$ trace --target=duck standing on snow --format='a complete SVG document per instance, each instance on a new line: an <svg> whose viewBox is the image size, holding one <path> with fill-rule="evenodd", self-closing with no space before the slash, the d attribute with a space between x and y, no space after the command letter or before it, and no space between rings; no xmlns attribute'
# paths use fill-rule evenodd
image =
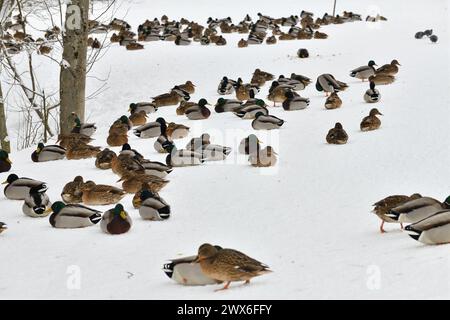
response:
<svg viewBox="0 0 450 320"><path fill-rule="evenodd" d="M149 190L143 190L140 195L141 205L139 209L139 213L142 219L146 220L159 221L168 219L171 215L171 211L170 207L165 200L160 197Z"/></svg>
<svg viewBox="0 0 450 320"><path fill-rule="evenodd" d="M365 92L364 97L365 102L370 103L375 103L379 101L381 97L380 93L379 92L375 87L375 84L372 80L370 83L370 88Z"/></svg>
<svg viewBox="0 0 450 320"><path fill-rule="evenodd" d="M236 250L230 249L219 249L213 245L205 243L199 247L196 262L200 263L200 266L204 274L209 277L216 280L226 282L225 286L221 290L227 289L232 281L245 281L245 283L249 283L252 278L258 276L271 272L268 266Z"/></svg>
<svg viewBox="0 0 450 320"><path fill-rule="evenodd" d="M0 149L0 173L7 172L11 169L12 163L7 152L4 150Z"/></svg>
<svg viewBox="0 0 450 320"><path fill-rule="evenodd" d="M426 218L430 216L439 211L444 210L450 209L450 196L448 196L443 203L433 198L429 197L423 197L413 200L409 201L390 210L386 215L388 217L399 223L414 223Z"/></svg>
<svg viewBox="0 0 450 320"><path fill-rule="evenodd" d="M343 91L349 86L346 83L336 80L333 75L329 74L322 74L317 78L316 85L316 89L320 92L324 91L327 96L329 93Z"/></svg>
<svg viewBox="0 0 450 320"><path fill-rule="evenodd" d="M325 108L328 109L336 109L341 107L342 105L342 101L341 99L336 92L332 92L327 98L325 102Z"/></svg>
<svg viewBox="0 0 450 320"><path fill-rule="evenodd" d="M122 234L128 232L132 226L132 222L131 218L128 214L124 209L123 205L117 204L114 208L109 210L104 213L101 219L101 223L100 224L102 231L108 234Z"/></svg>
<svg viewBox="0 0 450 320"><path fill-rule="evenodd" d="M374 108L370 110L369 116L363 118L362 123L361 121L360 127L361 131L370 131L378 129L381 125L381 120L376 116L378 115L382 115L377 108Z"/></svg>
<svg viewBox="0 0 450 320"><path fill-rule="evenodd" d="M382 66L376 70L376 74L382 74L391 76L395 76L398 72L399 69L398 66L401 66L397 60L395 59L393 60L392 60L390 64L386 64Z"/></svg>
<svg viewBox="0 0 450 320"><path fill-rule="evenodd" d="M44 188L45 183L44 182L24 177L20 178L15 174L10 174L7 179L3 184L7 184L4 190L5 197L11 200L24 200L29 194L30 189L37 186Z"/></svg>
<svg viewBox="0 0 450 320"><path fill-rule="evenodd" d="M114 204L118 202L126 195L125 191L119 188L113 186L97 184L92 181L88 181L81 186L82 195L82 200L84 204L89 205L107 205Z"/></svg>
<svg viewBox="0 0 450 320"><path fill-rule="evenodd" d="M352 70L350 73L350 76L353 77L360 79L363 81L371 76L375 74L375 67L373 66L376 66L375 62L372 60L370 60L366 66L362 66Z"/></svg>
<svg viewBox="0 0 450 320"><path fill-rule="evenodd" d="M380 233L384 233L385 231L383 227L385 222L392 223L396 223L399 222L387 216L390 210L409 201L421 198L420 194L416 193L410 196L404 195L395 195L389 196L373 204L374 208L373 211L382 221L380 227ZM401 226L403 228L402 223Z"/></svg>
<svg viewBox="0 0 450 320"><path fill-rule="evenodd" d="M207 101L207 100L203 98L199 100L198 104L192 106L187 109L186 108L185 114L189 120L200 120L207 119L211 115L211 111L205 105L209 105Z"/></svg>
<svg viewBox="0 0 450 320"><path fill-rule="evenodd" d="M255 115L255 119L252 122L252 128L256 130L267 130L278 129L283 125L285 121L281 119L274 116L269 115L265 115L261 112L259 112Z"/></svg>
<svg viewBox="0 0 450 320"><path fill-rule="evenodd" d="M91 226L97 224L101 219L101 215L100 211L86 207L82 205L74 204L67 204L67 205L60 201L54 203L51 207L51 209L53 212L49 219L51 225L56 228L82 228Z"/></svg>
<svg viewBox="0 0 450 320"><path fill-rule="evenodd" d="M266 167L275 166L275 165L277 161L276 153L271 146L267 146L266 148L256 151L258 152L250 153L249 158L250 159L248 159L251 165L255 167Z"/></svg>
<svg viewBox="0 0 450 320"><path fill-rule="evenodd" d="M346 132L343 128L342 124L338 122L339 123L336 123L334 128L330 129L326 137L326 139L327 143L332 144L346 144L348 140L348 136Z"/></svg>
<svg viewBox="0 0 450 320"><path fill-rule="evenodd" d="M28 195L25 199L22 208L23 213L28 216L33 217L44 217L51 213L51 203L46 193L47 189L46 185L41 185L30 188L30 191Z"/></svg>
<svg viewBox="0 0 450 320"><path fill-rule="evenodd" d="M63 201L70 204L75 203L81 203L82 201L82 193L81 189L84 184L84 180L82 176L76 176L73 181L69 182L64 186L62 191L61 193L61 197Z"/></svg>
<svg viewBox="0 0 450 320"><path fill-rule="evenodd" d="M155 122L151 122L139 127L134 130L134 133L137 137L145 139L148 138L154 138L160 136L163 132L165 133L167 126L166 122L164 118L158 117Z"/></svg>
<svg viewBox="0 0 450 320"><path fill-rule="evenodd" d="M43 143L39 143L36 150L32 153L31 158L33 162L42 162L58 160L65 158L66 154L66 149L58 145L54 145L44 146L44 144Z"/></svg>
<svg viewBox="0 0 450 320"><path fill-rule="evenodd" d="M432 245L443 244L450 243L450 210L445 210L437 212L431 216L413 224L408 225L405 229L409 236L414 239L425 244Z"/></svg>
<svg viewBox="0 0 450 320"><path fill-rule="evenodd" d="M310 101L308 98L306 98L298 96L294 96L293 92L289 91L285 92L286 99L282 104L283 109L287 111L300 110L304 109L309 105Z"/></svg>
<svg viewBox="0 0 450 320"><path fill-rule="evenodd" d="M75 118L74 120L75 124L71 132L72 133L84 134L85 135L90 137L96 132L97 128L94 123L81 123L81 121L78 116L74 113L72 113L73 117Z"/></svg>

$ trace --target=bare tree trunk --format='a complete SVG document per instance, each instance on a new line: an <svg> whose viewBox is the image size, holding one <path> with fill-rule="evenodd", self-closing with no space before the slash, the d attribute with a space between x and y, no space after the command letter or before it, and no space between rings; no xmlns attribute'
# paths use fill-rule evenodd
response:
<svg viewBox="0 0 450 320"><path fill-rule="evenodd" d="M69 133L73 126L71 113L75 112L83 122L84 121L85 107L86 66L87 54L88 22L89 4L89 0L73 0L67 6L65 28L63 39L63 62L61 66L60 79L60 98L61 102L60 111L60 125L61 133Z"/></svg>
<svg viewBox="0 0 450 320"><path fill-rule="evenodd" d="M1 84L0 82L0 132L1 148L9 153L10 153L11 150L10 145L10 141L8 136L6 123L5 108L2 91Z"/></svg>

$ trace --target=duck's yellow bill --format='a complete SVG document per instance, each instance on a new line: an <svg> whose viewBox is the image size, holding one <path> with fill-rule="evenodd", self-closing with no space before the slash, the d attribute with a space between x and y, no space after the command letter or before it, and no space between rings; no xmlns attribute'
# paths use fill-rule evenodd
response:
<svg viewBox="0 0 450 320"><path fill-rule="evenodd" d="M51 207L48 208L43 212L47 214L48 213L49 213L53 212L51 208Z"/></svg>
<svg viewBox="0 0 450 320"><path fill-rule="evenodd" d="M127 217L127 215L125 211L121 211L120 215L123 220L124 218L124 221Z"/></svg>
<svg viewBox="0 0 450 320"><path fill-rule="evenodd" d="M9 181L6 181L2 182L2 184L7 184L8 182Z"/></svg>
<svg viewBox="0 0 450 320"><path fill-rule="evenodd" d="M11 164L12 164L12 161L8 158L7 157L6 161Z"/></svg>

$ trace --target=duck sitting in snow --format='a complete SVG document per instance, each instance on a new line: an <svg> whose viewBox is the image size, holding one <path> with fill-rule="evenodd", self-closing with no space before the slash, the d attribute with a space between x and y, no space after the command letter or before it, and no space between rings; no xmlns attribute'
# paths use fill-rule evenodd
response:
<svg viewBox="0 0 450 320"><path fill-rule="evenodd" d="M153 192L158 192L166 186L169 182L169 181L154 175L142 174L138 174L130 172L122 176L118 182L122 182L122 189L129 193L134 194L142 189L142 184L149 184L149 189Z"/></svg>
<svg viewBox="0 0 450 320"><path fill-rule="evenodd" d="M202 164L205 160L202 153L197 152L190 150L183 149L179 151L173 143L169 143L164 146L169 154L166 158L166 163L168 166L175 167L194 166Z"/></svg>
<svg viewBox="0 0 450 320"><path fill-rule="evenodd" d="M31 158L33 162L43 162L48 161L59 160L65 158L66 154L66 149L58 145L52 145L46 146L42 143L39 143L36 150L32 153Z"/></svg>
<svg viewBox="0 0 450 320"><path fill-rule="evenodd" d="M105 205L114 204L120 201L126 194L126 192L116 187L107 185L97 184L92 181L88 181L81 186L82 196L82 200L84 204L89 205Z"/></svg>
<svg viewBox="0 0 450 320"><path fill-rule="evenodd" d="M220 98L216 101L218 102L215 105L215 112L219 113L228 112L234 112L238 110L242 105L242 104L241 100L235 99L228 99Z"/></svg>
<svg viewBox="0 0 450 320"><path fill-rule="evenodd" d="M387 85L392 83L395 81L395 77L393 76L381 73L380 74L376 74L369 77L369 81L372 82L373 82L377 85Z"/></svg>
<svg viewBox="0 0 450 320"><path fill-rule="evenodd" d="M5 223L1 222L0 223L0 234L9 228L7 226Z"/></svg>
<svg viewBox="0 0 450 320"><path fill-rule="evenodd" d="M47 185L41 181L23 177L19 178L16 174L10 174L7 179L3 184L7 184L4 189L4 193L7 199L14 200L24 200L29 194L30 189L34 187L39 187L43 188Z"/></svg>
<svg viewBox="0 0 450 320"><path fill-rule="evenodd" d="M342 124L338 122L338 123L335 124L334 128L330 129L326 137L326 139L327 143L332 144L346 144L348 140L348 136L346 132L343 128Z"/></svg>
<svg viewBox="0 0 450 320"><path fill-rule="evenodd" d="M239 145L238 149L239 153L248 155L259 151L260 149L260 142L256 135L252 134L251 134L247 137L242 139Z"/></svg>
<svg viewBox="0 0 450 320"><path fill-rule="evenodd" d="M340 108L342 105L342 101L341 99L336 92L332 92L327 98L325 102L325 108L328 109L333 109Z"/></svg>
<svg viewBox="0 0 450 320"><path fill-rule="evenodd" d="M285 93L286 99L282 104L283 109L287 111L300 110L304 109L309 105L310 101L308 98L306 98L298 96L294 96L293 92L292 91L288 91Z"/></svg>
<svg viewBox="0 0 450 320"><path fill-rule="evenodd" d="M74 113L71 114L74 118L74 126L71 132L72 133L77 133L86 135L90 137L96 132L97 128L94 123L81 123L81 121L78 116Z"/></svg>
<svg viewBox="0 0 450 320"><path fill-rule="evenodd" d="M50 212L51 203L46 193L47 189L46 185L41 185L30 188L29 193L25 199L22 208L23 213L28 216L33 217L43 217L47 216Z"/></svg>
<svg viewBox="0 0 450 320"><path fill-rule="evenodd" d="M370 110L369 116L363 118L362 123L361 121L360 127L361 131L370 131L378 129L381 125L381 120L376 116L378 115L382 115L377 108L374 108Z"/></svg>
<svg viewBox="0 0 450 320"><path fill-rule="evenodd" d="M75 160L96 157L99 152L101 151L101 147L93 146L80 143L76 144L72 144L68 146L66 153L66 158L69 160Z"/></svg>
<svg viewBox="0 0 450 320"><path fill-rule="evenodd" d="M381 97L380 93L379 92L375 87L375 83L372 81L371 80L369 89L365 92L364 97L365 102L370 103L375 103L379 101Z"/></svg>
<svg viewBox="0 0 450 320"><path fill-rule="evenodd" d="M206 99L203 98L199 100L198 104L196 104L186 109L185 114L189 120L200 120L207 119L211 115L211 111L205 105L209 105Z"/></svg>
<svg viewBox="0 0 450 320"><path fill-rule="evenodd" d="M188 136L190 128L182 124L178 124L173 122L170 122L167 127L165 134L172 140L177 139L182 139ZM161 132L162 136L165 133Z"/></svg>
<svg viewBox="0 0 450 320"><path fill-rule="evenodd" d="M62 198L64 202L71 204L72 203L81 203L82 201L82 193L81 189L84 184L84 180L82 176L76 176L73 181L69 182L64 186L62 191L61 194L61 198Z"/></svg>
<svg viewBox="0 0 450 320"><path fill-rule="evenodd" d="M1 149L0 150L0 173L4 172L8 172L11 169L12 163L7 152L5 150Z"/></svg>
<svg viewBox="0 0 450 320"><path fill-rule="evenodd" d="M285 121L277 117L270 115L265 115L261 112L257 112L259 113L256 113L255 118L252 122L252 128L256 130L267 130L278 129L283 125Z"/></svg>
<svg viewBox="0 0 450 320"><path fill-rule="evenodd" d="M165 220L169 218L171 214L171 209L167 202L158 195L153 193L147 189L142 191L140 195L141 204L139 209L139 213L142 219L147 220L158 221Z"/></svg>
<svg viewBox="0 0 450 320"><path fill-rule="evenodd" d="M128 213L124 209L123 204L117 204L114 208L107 211L103 214L100 225L103 232L110 234L121 234L125 233L129 231L132 225L132 220Z"/></svg>
<svg viewBox="0 0 450 320"><path fill-rule="evenodd" d="M191 98L190 97L188 93L180 89L181 90L177 90L171 89L173 90L169 93L162 94L153 98L153 104L157 107L176 105L183 100L187 101Z"/></svg>
<svg viewBox="0 0 450 320"><path fill-rule="evenodd" d="M106 148L97 154L95 164L96 167L103 170L110 169L111 169L112 162L115 157L117 157L116 153L113 151L107 148Z"/></svg>
<svg viewBox="0 0 450 320"><path fill-rule="evenodd" d="M167 125L165 119L161 117L158 117L155 122L151 122L139 127L134 130L134 133L137 137L146 139L147 138L154 138L159 136L164 132L165 134L167 127Z"/></svg>
<svg viewBox="0 0 450 320"><path fill-rule="evenodd" d="M86 206L75 204L65 204L60 201L54 203L51 207L52 213L49 219L50 224L55 228L82 228L91 226L97 224L101 220L101 216L100 211L86 207Z"/></svg>
<svg viewBox="0 0 450 320"><path fill-rule="evenodd" d="M147 114L145 110L140 110L142 111L134 112L132 111L129 117L129 120L132 122L133 126L138 126L145 125L147 121Z"/></svg>
<svg viewBox="0 0 450 320"><path fill-rule="evenodd" d="M144 111L148 114L156 112L159 109L151 102L139 102L137 103L131 103L129 107L129 112L132 113L137 112Z"/></svg>
<svg viewBox="0 0 450 320"><path fill-rule="evenodd" d="M248 159L251 165L255 167L266 167L275 166L275 165L277 161L276 153L271 146L267 146L266 148L258 150L257 152L251 153L250 152L249 159Z"/></svg>

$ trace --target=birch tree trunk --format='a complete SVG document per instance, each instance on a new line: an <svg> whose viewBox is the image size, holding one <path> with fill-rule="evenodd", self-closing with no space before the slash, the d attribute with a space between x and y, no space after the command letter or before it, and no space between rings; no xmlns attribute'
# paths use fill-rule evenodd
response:
<svg viewBox="0 0 450 320"><path fill-rule="evenodd" d="M9 153L10 153L10 143L7 130L6 121L6 115L1 83L1 78L0 81L0 138L1 148ZM3 23L7 18L3 15L7 15L7 10L6 6L9 4L1 0L0 1L0 18ZM0 36L3 36L3 28L0 23ZM2 66L0 66L0 75L1 71Z"/></svg>
<svg viewBox="0 0 450 320"><path fill-rule="evenodd" d="M63 38L63 60L60 73L60 125L61 133L65 134L70 132L73 126L71 114L73 111L78 115L81 121L84 121L85 107L86 66L87 54L88 22L89 4L89 0L73 0L67 6L65 28Z"/></svg>

